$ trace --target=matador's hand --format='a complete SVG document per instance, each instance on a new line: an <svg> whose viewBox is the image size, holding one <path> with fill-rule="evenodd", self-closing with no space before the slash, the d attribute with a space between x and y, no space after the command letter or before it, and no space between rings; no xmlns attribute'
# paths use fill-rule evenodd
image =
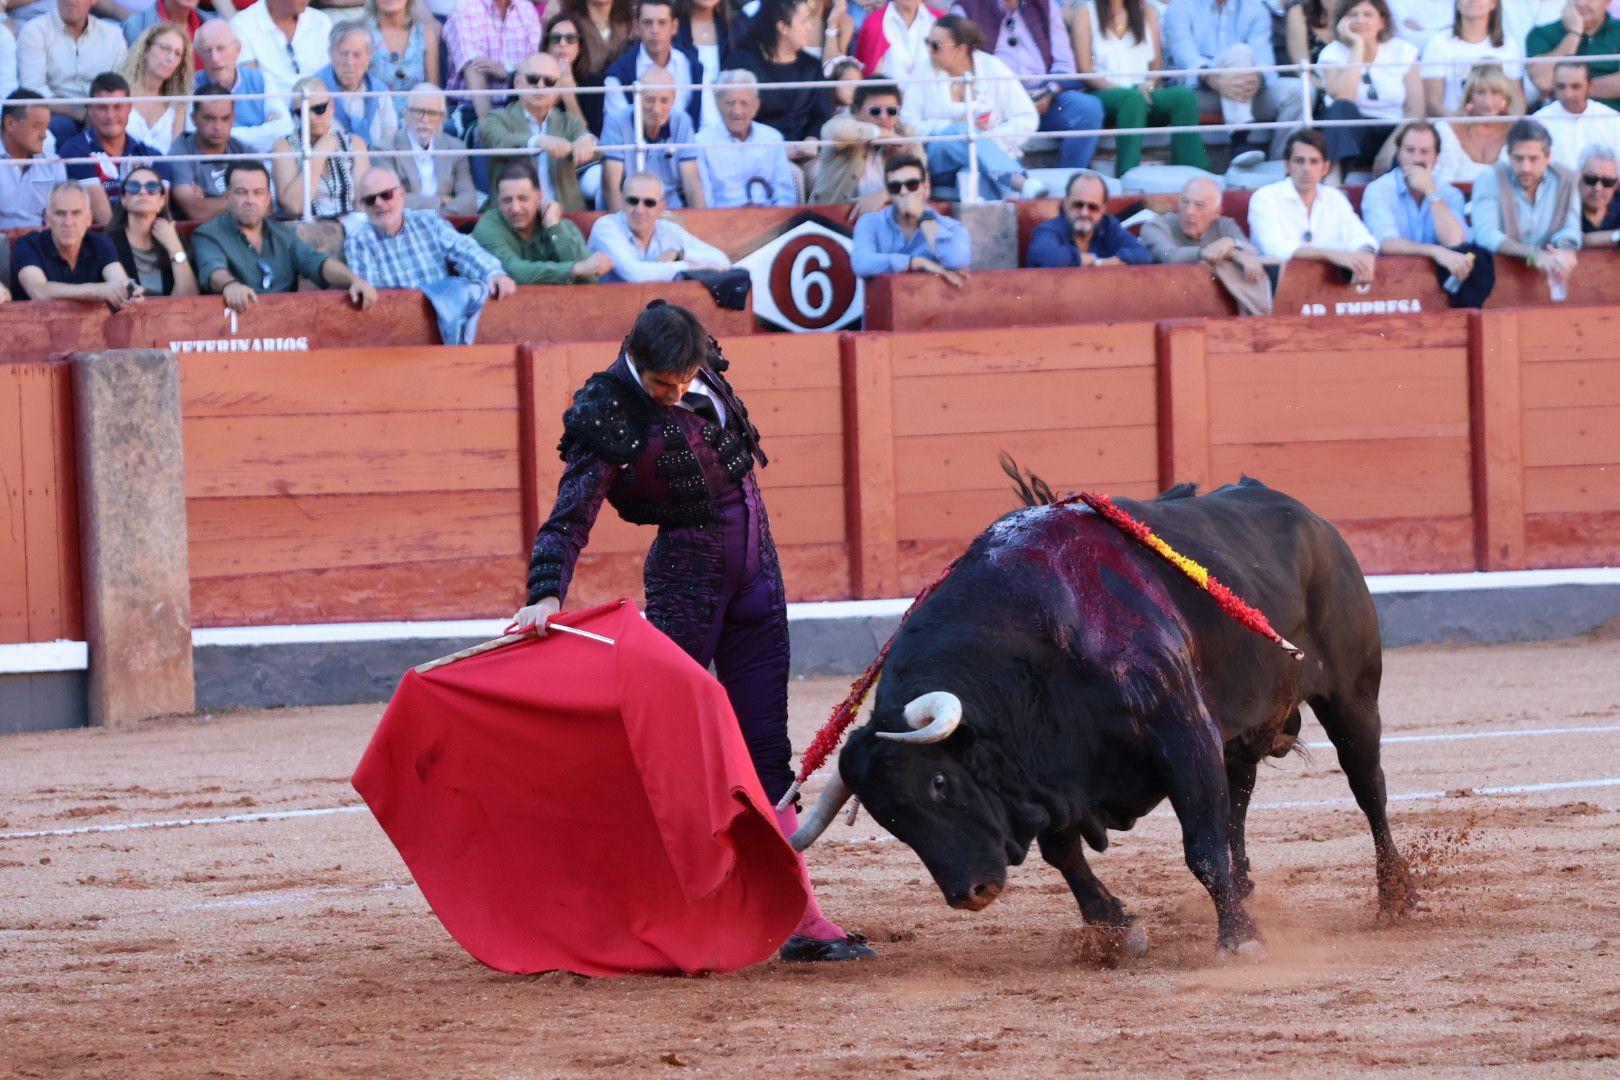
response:
<svg viewBox="0 0 1620 1080"><path fill-rule="evenodd" d="M523 607L514 615L512 633L522 633L532 630L540 637L547 637L546 621L560 610L560 601L554 596L543 598L534 604Z"/></svg>

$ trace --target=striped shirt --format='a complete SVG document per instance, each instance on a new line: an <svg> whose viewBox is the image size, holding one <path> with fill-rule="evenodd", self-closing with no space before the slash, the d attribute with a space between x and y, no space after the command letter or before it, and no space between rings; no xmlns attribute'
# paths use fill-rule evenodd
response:
<svg viewBox="0 0 1620 1080"><path fill-rule="evenodd" d="M368 221L353 229L345 240L345 261L353 272L378 288L418 288L449 276L452 266L462 277L486 283L503 272L501 264L470 237L460 233L435 211L406 210L401 231L393 236L382 234Z"/></svg>
<svg viewBox="0 0 1620 1080"><path fill-rule="evenodd" d="M494 0L459 0L445 26L445 37L451 68L447 88L453 90L466 88L461 72L471 60L482 57L502 64L508 72L515 71L521 61L541 49L542 25L538 6L529 0L508 0L504 19L497 10Z"/></svg>

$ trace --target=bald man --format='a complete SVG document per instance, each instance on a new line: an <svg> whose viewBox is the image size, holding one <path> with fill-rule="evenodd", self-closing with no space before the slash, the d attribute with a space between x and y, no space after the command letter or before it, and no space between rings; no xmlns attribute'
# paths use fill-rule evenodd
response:
<svg viewBox="0 0 1620 1080"><path fill-rule="evenodd" d="M561 70L556 58L544 53L533 53L520 62L513 79L515 100L487 114L480 124L481 139L485 148L523 150L525 154L490 158L490 175L498 178L509 164L527 160L536 167L545 199L559 203L566 213L587 210L578 180L578 169L597 158L597 143L580 118L558 107Z"/></svg>
<svg viewBox="0 0 1620 1080"><path fill-rule="evenodd" d="M1272 309L1271 286L1258 253L1234 219L1221 215L1222 189L1210 178L1196 177L1183 186L1176 212L1161 214L1143 225L1140 238L1157 263L1204 263L1237 304L1240 315L1269 314Z"/></svg>
<svg viewBox="0 0 1620 1080"><path fill-rule="evenodd" d="M606 208L611 211L623 210L623 183L627 175L640 171L652 172L663 180L665 208L678 208L695 203L701 206L701 194L694 189L683 193L682 162L695 161L695 150L670 148L672 144L692 144L695 136L692 120L685 111L676 108L677 98L675 79L667 69L654 67L641 74L644 160L638 167L633 150L611 148L615 146L631 146L636 142L632 110L607 114L603 131L604 158L602 187Z"/></svg>
<svg viewBox="0 0 1620 1080"><path fill-rule="evenodd" d="M451 215L473 214L477 211L478 195L466 156L441 153L465 151L465 143L443 131L447 113L445 95L436 85L424 82L416 85L408 96L403 125L392 140L380 147L372 147L371 160L394 170L404 188L406 209L432 210Z"/></svg>

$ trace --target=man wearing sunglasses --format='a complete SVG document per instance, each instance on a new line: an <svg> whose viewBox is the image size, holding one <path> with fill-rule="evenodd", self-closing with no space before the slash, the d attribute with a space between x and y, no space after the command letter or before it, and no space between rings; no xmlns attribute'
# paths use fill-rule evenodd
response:
<svg viewBox="0 0 1620 1080"><path fill-rule="evenodd" d="M391 144L372 148L371 159L394 169L406 191L406 209L432 210L451 215L476 213L478 196L463 142L442 129L447 114L444 93L431 83L416 84L408 96L403 125Z"/></svg>
<svg viewBox="0 0 1620 1080"><path fill-rule="evenodd" d="M890 206L878 213L863 214L856 222L852 245L852 266L859 277L866 278L882 274L914 272L931 273L953 287L961 287L967 280L967 269L971 259L971 238L960 222L941 216L928 206L931 190L926 165L920 157L906 155L890 159L885 166L885 184Z"/></svg>
<svg viewBox="0 0 1620 1080"><path fill-rule="evenodd" d="M1555 65L1552 92L1554 99L1532 114L1552 135L1552 161L1572 170L1576 169L1582 151L1588 146L1599 145L1620 152L1620 112L1589 96L1591 84L1588 65L1584 63L1566 62Z"/></svg>
<svg viewBox="0 0 1620 1080"><path fill-rule="evenodd" d="M613 268L602 281L660 282L675 280L680 274L695 271L719 271L731 269L731 259L722 251L698 238L679 225L663 217L663 178L645 170L625 179L619 200L624 210L599 218L592 227L588 246L594 251L604 253L612 260Z"/></svg>
<svg viewBox="0 0 1620 1080"><path fill-rule="evenodd" d="M1583 235L1582 246L1588 248L1612 248L1620 245L1620 199L1617 195L1617 186L1620 182L1620 155L1607 147L1590 145L1583 154L1579 164Z"/></svg>
<svg viewBox="0 0 1620 1080"><path fill-rule="evenodd" d="M809 201L817 206L850 201L849 219L887 207L889 197L883 180L886 162L899 155L924 156L918 143L905 141L887 143L880 140L907 140L915 136L915 130L901 117L902 91L895 83L868 83L856 87L850 112L832 116L822 128L819 167Z"/></svg>
<svg viewBox="0 0 1620 1080"><path fill-rule="evenodd" d="M577 171L597 157L597 141L586 128L583 120L557 105L561 95L557 87L562 71L555 57L538 51L520 61L513 83L517 99L489 113L479 125L479 138L485 148L526 151L521 155L491 157L490 162L491 176L500 176L508 165L524 160L533 163L540 178L542 191L547 199L560 203L565 212L583 212L586 208Z"/></svg>
<svg viewBox="0 0 1620 1080"><path fill-rule="evenodd" d="M789 161L780 131L754 121L760 109L757 75L747 70L728 70L719 74L713 94L723 123L717 127L703 127L695 137L700 146L694 158L680 163L686 189L701 198L693 207L790 206L797 204L795 172Z"/></svg>
<svg viewBox="0 0 1620 1080"><path fill-rule="evenodd" d="M1149 250L1113 215L1106 213L1107 193L1106 182L1091 170L1081 170L1070 178L1058 216L1039 224L1031 235L1026 261L1028 267L1065 268L1117 265L1144 265L1153 261Z"/></svg>

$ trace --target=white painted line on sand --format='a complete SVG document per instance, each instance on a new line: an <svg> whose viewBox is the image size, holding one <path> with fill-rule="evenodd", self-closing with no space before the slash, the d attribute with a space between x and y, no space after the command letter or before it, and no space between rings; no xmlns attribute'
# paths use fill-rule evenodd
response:
<svg viewBox="0 0 1620 1080"><path fill-rule="evenodd" d="M1386 736L1381 739L1381 745L1454 741L1468 741L1481 739L1588 734L1620 733L1620 725L1591 726L1449 733L1424 734L1397 736ZM1332 742L1311 742L1303 744L1307 749L1332 749Z"/></svg>
<svg viewBox="0 0 1620 1080"><path fill-rule="evenodd" d="M0 674L28 674L88 670L88 644L83 641L57 640L49 642L19 643L0 644Z"/></svg>
<svg viewBox="0 0 1620 1080"><path fill-rule="evenodd" d="M189 826L271 821L352 813L367 810L366 804L343 806L241 814L204 818L192 818L116 823L68 828L0 833L0 841L54 837L61 837L140 830L174 828Z"/></svg>

